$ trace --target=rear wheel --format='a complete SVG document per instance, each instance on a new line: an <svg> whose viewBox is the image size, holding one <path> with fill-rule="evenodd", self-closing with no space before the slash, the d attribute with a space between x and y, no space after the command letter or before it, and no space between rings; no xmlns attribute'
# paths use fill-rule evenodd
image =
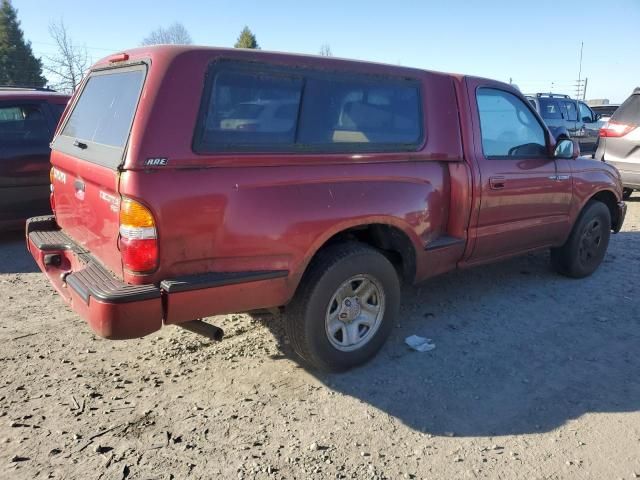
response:
<svg viewBox="0 0 640 480"><path fill-rule="evenodd" d="M623 191L623 198L624 200L628 200L632 195L633 191L633 189L629 188L624 188Z"/></svg>
<svg viewBox="0 0 640 480"><path fill-rule="evenodd" d="M329 371L342 371L363 363L372 358L383 345L391 330L399 307L400 295L400 282L394 266L383 254L366 245L355 243L344 243L330 246L319 252L306 273L294 298L285 311L285 325L294 350L308 363L318 369Z"/></svg>
<svg viewBox="0 0 640 480"><path fill-rule="evenodd" d="M567 241L562 247L551 249L551 259L553 267L561 274L576 278L581 278L590 275L598 268L606 253L611 232L611 215L607 206L600 202L591 200L585 207L579 217Z"/></svg>

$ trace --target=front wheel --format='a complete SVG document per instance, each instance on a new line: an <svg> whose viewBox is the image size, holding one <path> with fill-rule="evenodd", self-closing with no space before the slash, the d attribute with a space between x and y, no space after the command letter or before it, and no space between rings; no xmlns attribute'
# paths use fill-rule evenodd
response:
<svg viewBox="0 0 640 480"><path fill-rule="evenodd" d="M399 307L400 297L400 282L394 266L382 253L364 244L352 243L342 243L330 246L320 251L309 267L292 301L285 309L285 325L294 350L304 360L315 368L327 371L342 371L366 362L382 347L392 328Z"/></svg>
<svg viewBox="0 0 640 480"><path fill-rule="evenodd" d="M611 232L611 215L607 206L600 201L590 201L582 211L566 243L561 247L551 249L551 261L554 268L561 274L575 278L581 278L591 275L598 267L606 254Z"/></svg>

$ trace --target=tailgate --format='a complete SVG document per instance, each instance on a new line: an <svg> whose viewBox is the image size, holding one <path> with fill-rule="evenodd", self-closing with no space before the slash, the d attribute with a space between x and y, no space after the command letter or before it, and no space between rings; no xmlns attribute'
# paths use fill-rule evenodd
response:
<svg viewBox="0 0 640 480"><path fill-rule="evenodd" d="M117 191L119 172L97 165L82 161L62 152L53 151L51 159L54 166L52 181L55 203L56 222L70 238L90 252L115 274L122 275L122 263L118 248L119 212L119 198Z"/></svg>
<svg viewBox="0 0 640 480"><path fill-rule="evenodd" d="M126 152L129 136L146 74L147 68L143 63L95 71L91 73L74 99L69 113L63 122L52 144L52 180L56 220L65 233L118 276L122 276L122 262L118 247L119 225L119 199L118 188L120 169Z"/></svg>

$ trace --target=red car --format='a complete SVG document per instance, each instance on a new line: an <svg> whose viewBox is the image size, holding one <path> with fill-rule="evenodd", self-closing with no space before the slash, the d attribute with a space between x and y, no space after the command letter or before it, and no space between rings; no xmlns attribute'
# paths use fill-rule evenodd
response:
<svg viewBox="0 0 640 480"><path fill-rule="evenodd" d="M59 119L69 99L68 95L62 94L46 89L25 88L10 86L6 87L0 86L0 232L24 228L25 220L31 216L50 214L51 210L49 203L50 189L50 166L49 162L50 150L49 145Z"/></svg>
<svg viewBox="0 0 640 480"><path fill-rule="evenodd" d="M625 214L619 173L610 165L579 156L579 146L570 140L555 143L538 114L517 90L499 81L332 58L184 46L156 46L132 50L99 60L75 95L52 143L54 216L31 219L27 226L28 249L56 289L99 335L115 339L143 336L172 323L216 335L219 331L197 319L223 313L281 309L294 350L313 367L339 371L367 361L381 347L393 326L400 302L400 283L414 283L451 270L483 264L534 250L551 248L553 266L563 274L579 278L591 274L604 258L611 232L620 230ZM266 117L255 110L266 105L279 107Z"/></svg>

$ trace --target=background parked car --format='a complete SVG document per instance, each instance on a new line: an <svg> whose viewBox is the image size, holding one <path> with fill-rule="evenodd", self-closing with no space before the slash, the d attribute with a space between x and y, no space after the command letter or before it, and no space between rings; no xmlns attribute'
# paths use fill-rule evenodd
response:
<svg viewBox="0 0 640 480"><path fill-rule="evenodd" d="M209 126L213 129L220 128L231 130L246 130L256 132L286 132L290 130L292 126L291 118L295 116L298 105L295 101L285 100L260 100L240 103L227 113L223 112L220 118L215 117L210 120L214 124Z"/></svg>
<svg viewBox="0 0 640 480"><path fill-rule="evenodd" d="M570 98L567 94L537 93L526 96L530 103L540 114L556 139L565 138L573 138L578 140L582 153L591 153L595 151L600 127L596 113L584 102Z"/></svg>
<svg viewBox="0 0 640 480"><path fill-rule="evenodd" d="M613 113L616 111L620 104L608 104L606 105L599 105L590 107L598 116L598 122L602 127L604 123L608 122Z"/></svg>
<svg viewBox="0 0 640 480"><path fill-rule="evenodd" d="M33 89L13 87L0 87L0 232L8 230L21 228L28 217L50 213L49 160L50 150L49 145L58 121L68 101L69 96L44 89Z"/></svg>
<svg viewBox="0 0 640 480"><path fill-rule="evenodd" d="M600 131L600 141L594 157L598 159L612 164L617 167L621 174L624 188L624 197L629 198L634 190L640 189L640 127L640 87L638 87L624 103L614 112L609 121Z"/></svg>
<svg viewBox="0 0 640 480"><path fill-rule="evenodd" d="M606 126L611 117L612 114L616 111L620 104L608 104L606 105L591 106L591 109L596 113L597 117L597 125L599 129L601 129ZM595 159L595 153L599 147L600 137L599 137L596 143L595 149L593 153Z"/></svg>

